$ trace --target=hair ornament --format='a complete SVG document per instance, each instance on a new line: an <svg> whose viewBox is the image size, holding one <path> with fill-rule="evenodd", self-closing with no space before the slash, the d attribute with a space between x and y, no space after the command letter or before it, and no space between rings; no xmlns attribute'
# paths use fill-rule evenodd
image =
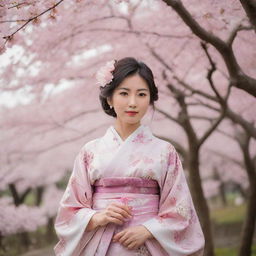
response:
<svg viewBox="0 0 256 256"><path fill-rule="evenodd" d="M113 80L113 76L112 72L115 68L114 63L115 65L115 60L110 60L112 61L109 61L97 71L96 76L97 81L100 86L104 87L108 84Z"/></svg>

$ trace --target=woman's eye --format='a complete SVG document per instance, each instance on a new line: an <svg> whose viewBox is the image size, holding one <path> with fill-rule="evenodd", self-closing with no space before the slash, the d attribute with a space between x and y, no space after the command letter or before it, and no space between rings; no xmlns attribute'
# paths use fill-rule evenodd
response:
<svg viewBox="0 0 256 256"><path fill-rule="evenodd" d="M121 92L120 95L127 95L127 92ZM145 96L147 95L144 93L140 93L139 95L144 97Z"/></svg>

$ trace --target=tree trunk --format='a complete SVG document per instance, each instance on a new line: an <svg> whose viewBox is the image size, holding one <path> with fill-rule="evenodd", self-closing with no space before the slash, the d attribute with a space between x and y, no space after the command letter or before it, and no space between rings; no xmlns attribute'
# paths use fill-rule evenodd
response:
<svg viewBox="0 0 256 256"><path fill-rule="evenodd" d="M40 205L42 201L44 191L44 187L42 186L38 187L36 189L36 203L35 201L36 206L40 206Z"/></svg>
<svg viewBox="0 0 256 256"><path fill-rule="evenodd" d="M225 185L222 181L219 188L221 200L223 208L224 207L228 206L227 205L227 201L225 191Z"/></svg>
<svg viewBox="0 0 256 256"><path fill-rule="evenodd" d="M239 256L251 256L251 247L253 243L253 238L255 229L256 217L256 182L253 183L255 183L253 187L251 187L250 192L246 215L242 230L241 240L241 244L239 250Z"/></svg>
<svg viewBox="0 0 256 256"><path fill-rule="evenodd" d="M239 144L242 150L243 155L247 173L249 182L249 189L248 202L246 215L242 230L242 234L241 243L239 250L239 256L250 256L251 254L251 248L253 243L253 239L256 221L256 176L255 165L253 160L250 155L249 147L250 139L249 135L248 134L244 141L242 139Z"/></svg>
<svg viewBox="0 0 256 256"><path fill-rule="evenodd" d="M227 203L225 191L225 183L222 181L217 168L215 167L213 170L214 174L213 176L214 180L218 180L216 181L220 182L219 191L220 196L222 205L224 207L228 206L227 205Z"/></svg>
<svg viewBox="0 0 256 256"><path fill-rule="evenodd" d="M47 227L46 238L49 243L51 243L53 240L55 236L53 235L55 234L54 229L54 218L52 217L51 216L48 220Z"/></svg>
<svg viewBox="0 0 256 256"><path fill-rule="evenodd" d="M214 245L211 224L209 210L206 200L204 196L201 181L199 169L199 154L198 150L194 148L194 149L190 151L188 169L189 167L189 182L192 196L202 227L206 242L205 245L204 255L207 256L214 256Z"/></svg>
<svg viewBox="0 0 256 256"><path fill-rule="evenodd" d="M19 233L18 235L20 239L22 247L23 249L24 247L27 251L29 249L30 241L29 236L27 232L21 232L23 233Z"/></svg>
<svg viewBox="0 0 256 256"><path fill-rule="evenodd" d="M23 204L26 198L30 192L31 190L31 188L27 188L23 194L19 195L19 194L14 183L12 183L8 185L9 187L9 189L12 195L14 204L15 206L19 206L19 205Z"/></svg>
<svg viewBox="0 0 256 256"><path fill-rule="evenodd" d="M2 250L2 251L7 253L7 250L3 242L3 239L4 237L0 231L0 247Z"/></svg>
<svg viewBox="0 0 256 256"><path fill-rule="evenodd" d="M236 187L240 194L243 199L247 200L248 199L248 195L244 189L241 185L241 184L236 183Z"/></svg>

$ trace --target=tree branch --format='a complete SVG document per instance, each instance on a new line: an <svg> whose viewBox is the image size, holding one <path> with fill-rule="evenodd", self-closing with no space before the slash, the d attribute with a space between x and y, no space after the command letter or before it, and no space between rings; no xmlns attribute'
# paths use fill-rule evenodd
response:
<svg viewBox="0 0 256 256"><path fill-rule="evenodd" d="M196 35L202 40L209 43L214 46L221 55L227 67L232 85L237 87L256 97L256 79L249 76L244 73L238 63L234 54L232 47L218 37L213 34L208 32L202 27L199 24L192 16L183 5L180 0L161 0L169 6L173 8L184 22L192 31Z"/></svg>
<svg viewBox="0 0 256 256"><path fill-rule="evenodd" d="M163 110L159 109L161 108L155 107L156 111L160 113L169 119L179 124L180 125L181 125L178 120L179 119L172 116L168 113Z"/></svg>
<svg viewBox="0 0 256 256"><path fill-rule="evenodd" d="M240 2L244 9L250 21L254 28L254 29L256 33L256 2L251 0L240 0Z"/></svg>
<svg viewBox="0 0 256 256"><path fill-rule="evenodd" d="M232 47L233 42L235 38L236 37L238 32L244 30L250 30L254 28L251 26L244 26L241 24L240 24L234 28L231 32L228 39L227 38L227 42L226 42L229 47Z"/></svg>
<svg viewBox="0 0 256 256"><path fill-rule="evenodd" d="M51 7L47 9L41 13L29 19L20 27L14 32L11 34L7 36L5 36L2 38L7 40L5 41L11 40L15 33L16 33L26 26L26 25L32 21L37 19L37 18L41 16L50 10L54 9L57 6L62 2L65 0L61 0L55 4Z"/></svg>

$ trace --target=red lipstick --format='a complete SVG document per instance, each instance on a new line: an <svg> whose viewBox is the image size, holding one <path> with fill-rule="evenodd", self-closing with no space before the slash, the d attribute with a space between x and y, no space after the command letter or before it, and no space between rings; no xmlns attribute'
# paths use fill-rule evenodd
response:
<svg viewBox="0 0 256 256"><path fill-rule="evenodd" d="M129 116L133 116L137 114L139 112L131 111L126 111L126 112Z"/></svg>

